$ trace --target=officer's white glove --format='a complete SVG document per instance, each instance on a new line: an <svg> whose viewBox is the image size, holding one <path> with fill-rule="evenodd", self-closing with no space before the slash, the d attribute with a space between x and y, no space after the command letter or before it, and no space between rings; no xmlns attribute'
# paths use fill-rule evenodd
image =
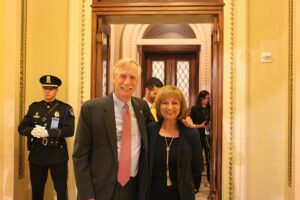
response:
<svg viewBox="0 0 300 200"><path fill-rule="evenodd" d="M31 134L33 137L40 138L40 136L39 131L37 127L35 127L31 132Z"/></svg>
<svg viewBox="0 0 300 200"><path fill-rule="evenodd" d="M40 137L42 138L47 137L49 137L48 131L45 129L41 129L39 133L40 133Z"/></svg>
<svg viewBox="0 0 300 200"><path fill-rule="evenodd" d="M36 126L38 134L38 135L40 138L49 137L48 131L47 131L45 127L37 125Z"/></svg>

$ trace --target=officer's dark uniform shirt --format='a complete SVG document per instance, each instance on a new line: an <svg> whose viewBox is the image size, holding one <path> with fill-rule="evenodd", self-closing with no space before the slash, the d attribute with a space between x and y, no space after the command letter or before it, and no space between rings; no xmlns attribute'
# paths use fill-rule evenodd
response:
<svg viewBox="0 0 300 200"><path fill-rule="evenodd" d="M69 137L73 136L74 132L74 117L73 110L71 106L58 100L54 100L53 102L48 103L44 101L36 102L32 103L29 107L29 109L23 120L21 122L18 128L19 133L24 136L27 136L27 145L29 152L29 161L36 164L42 165L46 165L59 163L64 162L68 160L68 155L67 146L66 142L65 137ZM36 125L44 126L48 132L49 137L44 138L36 138L31 135L31 131L35 128Z"/></svg>

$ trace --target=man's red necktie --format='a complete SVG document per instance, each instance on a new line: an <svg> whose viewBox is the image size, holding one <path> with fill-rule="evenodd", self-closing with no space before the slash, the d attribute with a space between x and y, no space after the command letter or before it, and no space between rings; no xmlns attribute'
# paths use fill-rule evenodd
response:
<svg viewBox="0 0 300 200"><path fill-rule="evenodd" d="M123 126L121 140L120 158L119 161L118 180L119 184L124 187L129 180L130 176L131 166L131 128L130 113L129 108L127 103L125 103L124 106L125 110L123 116Z"/></svg>

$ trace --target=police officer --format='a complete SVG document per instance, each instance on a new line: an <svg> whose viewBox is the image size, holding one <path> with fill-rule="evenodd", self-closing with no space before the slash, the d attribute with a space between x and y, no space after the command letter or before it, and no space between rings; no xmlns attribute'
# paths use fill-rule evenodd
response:
<svg viewBox="0 0 300 200"><path fill-rule="evenodd" d="M32 200L43 200L44 189L48 174L48 170L50 170L51 175L57 195L58 200L63 200L67 199L67 178L68 170L67 166L68 158L68 152L65 137L71 137L74 133L74 117L73 110L71 106L56 99L56 96L58 92L58 88L62 83L60 79L51 75L45 75L40 78L44 100L32 103L29 107L28 111L18 128L20 135L27 136L27 145L29 152L30 177L32 188Z"/></svg>

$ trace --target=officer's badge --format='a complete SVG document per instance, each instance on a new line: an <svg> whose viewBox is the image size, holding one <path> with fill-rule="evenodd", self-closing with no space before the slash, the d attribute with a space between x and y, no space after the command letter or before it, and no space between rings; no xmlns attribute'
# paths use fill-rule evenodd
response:
<svg viewBox="0 0 300 200"><path fill-rule="evenodd" d="M46 77L46 83L51 83L51 78L48 74Z"/></svg>
<svg viewBox="0 0 300 200"><path fill-rule="evenodd" d="M59 112L57 111L55 111L54 116L54 117L59 118L60 116Z"/></svg>
<svg viewBox="0 0 300 200"><path fill-rule="evenodd" d="M73 108L70 108L69 111L71 116L74 116L74 113Z"/></svg>
<svg viewBox="0 0 300 200"><path fill-rule="evenodd" d="M33 117L34 118L40 118L39 113L37 111Z"/></svg>

